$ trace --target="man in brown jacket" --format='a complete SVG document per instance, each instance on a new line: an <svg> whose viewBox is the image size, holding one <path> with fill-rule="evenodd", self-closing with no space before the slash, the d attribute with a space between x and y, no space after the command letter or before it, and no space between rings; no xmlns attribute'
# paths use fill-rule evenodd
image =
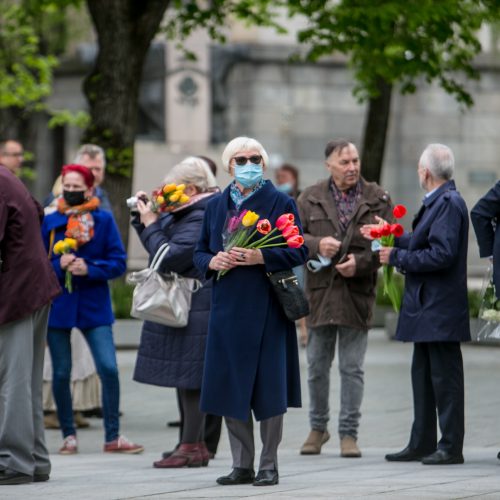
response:
<svg viewBox="0 0 500 500"><path fill-rule="evenodd" d="M49 479L50 463L44 440L42 397L43 360L50 302L60 291L59 284L50 264L41 237L40 224L43 211L11 169L0 163L0 485L20 484L35 481L45 481Z"/></svg>
<svg viewBox="0 0 500 500"><path fill-rule="evenodd" d="M387 220L391 219L391 206L388 194L378 184L366 182L360 175L360 159L355 145L345 140L332 140L327 144L325 152L326 164L330 177L305 190L299 198L298 203L306 243L309 249L309 257L307 277L307 292L310 303L311 313L308 319L309 337L307 348L311 431L301 449L301 454L319 454L322 446L328 439L330 369L334 356L336 343L338 343L339 368L341 379L341 399L338 431L340 439L342 457L360 457L361 453L357 445L357 436L364 383L363 365L367 344L367 332L371 319L379 264L377 255L372 253L370 243L362 237L359 230L365 223L373 223L376 215Z"/></svg>

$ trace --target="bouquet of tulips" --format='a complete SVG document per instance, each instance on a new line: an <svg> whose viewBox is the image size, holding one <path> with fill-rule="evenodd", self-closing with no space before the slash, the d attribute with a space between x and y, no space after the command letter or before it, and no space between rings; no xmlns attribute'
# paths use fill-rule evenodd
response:
<svg viewBox="0 0 500 500"><path fill-rule="evenodd" d="M78 245L76 240L72 238L67 238L58 241L54 244L53 249L54 254L59 255L68 254L73 252L77 250ZM65 275L65 287L69 293L72 293L72 275L70 271L66 270Z"/></svg>
<svg viewBox="0 0 500 500"><path fill-rule="evenodd" d="M185 185L181 184L177 185L172 183L163 186L152 192L152 211L159 213L170 212L191 200L190 197L184 193Z"/></svg>
<svg viewBox="0 0 500 500"><path fill-rule="evenodd" d="M245 210L240 213L230 212L226 220L222 236L224 250L227 252L234 247L258 249L282 246L287 246L291 248L299 248L304 244L304 240L302 236L299 232L299 228L294 224L295 218L293 214L289 213L281 215L277 220L274 229L268 219L261 219L256 212ZM229 271L224 270L218 272L218 279ZM256 235L263 235L259 239L254 239Z"/></svg>
<svg viewBox="0 0 500 500"><path fill-rule="evenodd" d="M402 225L398 223L391 224L385 223L371 230L370 235L373 239L372 246L372 250L377 251L381 246L388 247L394 247L394 242L396 237L401 237L404 233L404 229ZM393 279L394 267L390 265L383 265L383 275L384 295L388 296L395 311L398 312L401 305L401 296L400 291ZM405 205L396 205L393 210L393 216L397 219L403 218L407 212Z"/></svg>

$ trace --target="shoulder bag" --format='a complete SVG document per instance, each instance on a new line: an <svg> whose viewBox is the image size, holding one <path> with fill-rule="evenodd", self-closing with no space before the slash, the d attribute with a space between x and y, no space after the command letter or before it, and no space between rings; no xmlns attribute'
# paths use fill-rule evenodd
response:
<svg viewBox="0 0 500 500"><path fill-rule="evenodd" d="M160 265L169 250L169 246L166 242L157 251L149 267L140 271L131 273L127 278L127 282L135 285L132 302L131 316L139 319L146 320L172 327L180 328L187 326L191 305L192 293L196 292L201 286L201 282L195 279L183 277L173 272L163 274L159 272Z"/></svg>
<svg viewBox="0 0 500 500"><path fill-rule="evenodd" d="M266 273L269 279L279 301L288 319L292 321L295 321L309 314L309 304L304 292L300 286L296 274L291 270L285 270L272 273Z"/></svg>

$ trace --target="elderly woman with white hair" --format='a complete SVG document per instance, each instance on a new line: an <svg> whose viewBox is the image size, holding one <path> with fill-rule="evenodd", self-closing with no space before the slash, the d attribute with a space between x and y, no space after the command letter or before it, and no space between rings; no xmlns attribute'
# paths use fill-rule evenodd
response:
<svg viewBox="0 0 500 500"><path fill-rule="evenodd" d="M199 405L211 295L211 282L207 281L192 297L192 303L187 326L182 328L170 327L149 321L144 322L133 380L147 384L177 388L183 411L183 429L180 443L174 451L152 465L157 468L195 467L208 464L209 455L203 439L204 415L199 409ZM174 272L182 276L204 280L193 264L194 249L200 233L205 210L210 199L218 194L214 193L215 179L206 162L200 158L189 157L171 169L165 179L165 183L185 184L185 193L190 197L189 201L171 212L159 215L151 210L151 204L140 200L147 193L138 191L137 214L132 223L151 259L165 242L169 244L169 250L161 263L160 272Z"/></svg>
<svg viewBox="0 0 500 500"><path fill-rule="evenodd" d="M282 246L261 249L235 248L224 252L222 235L226 217L236 211L251 210L274 225L280 216L287 213L293 213L299 232L301 228L295 202L291 197L278 191L263 175L269 161L267 153L257 140L246 137L239 137L229 142L222 155L223 166L235 179L219 197L208 204L199 243L196 249L194 262L206 278L215 277L219 271L229 271L213 283L212 307L211 311L200 408L207 413L224 416L227 424L234 468L230 474L218 478L217 483L224 485L252 483L256 486L276 485L279 481L277 451L282 436L283 416L288 407L297 407L301 405L298 353L295 325L286 316L274 293L267 274L290 269L304 263L307 249ZM254 448L252 411L260 426L262 445L258 475L254 474Z"/></svg>

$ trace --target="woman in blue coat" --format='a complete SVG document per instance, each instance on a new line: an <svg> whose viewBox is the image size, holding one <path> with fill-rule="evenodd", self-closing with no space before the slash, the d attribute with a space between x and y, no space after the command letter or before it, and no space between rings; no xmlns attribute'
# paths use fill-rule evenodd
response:
<svg viewBox="0 0 500 500"><path fill-rule="evenodd" d="M119 436L119 378L111 326L114 321L112 310L108 281L123 274L126 268L126 255L115 223L110 212L99 210L100 201L94 196L94 176L88 168L80 165L66 165L62 170L62 197L58 200L57 211L45 217L42 228L42 235L54 269L64 290L63 294L54 300L49 319L47 339L53 366L53 392L64 441L59 454L74 454L78 451L70 388L71 366L71 330L75 327L81 330L90 348L102 385L102 394L105 435L104 452L141 453L144 447L131 442L124 436ZM54 251L55 245L66 237L77 241L77 250L60 255ZM71 273L72 291L65 287L67 273Z"/></svg>
<svg viewBox="0 0 500 500"><path fill-rule="evenodd" d="M229 270L218 280L214 280L208 340L202 390L201 407L204 412L225 416L233 458L233 470L229 475L218 478L217 482L224 485L250 483L257 485L278 484L277 448L281 439L283 416L288 407L301 406L299 366L295 324L287 319L275 295L266 273L286 270L305 263L306 248L279 247L256 250L236 248L227 253L223 249L222 233L229 210L250 210L274 224L283 213L293 213L300 228L295 202L288 195L278 192L270 181L262 180L263 173L268 163L268 155L260 143L248 137L237 137L226 146L222 158L224 166L235 179L218 199L212 201L207 207L200 240L195 253L195 264L206 277L215 277L218 271ZM253 465L254 453L252 410L260 425L263 444L258 475L254 477Z"/></svg>
<svg viewBox="0 0 500 500"><path fill-rule="evenodd" d="M204 442L203 432L205 415L199 409L200 395L210 308L211 282L206 282L203 287L193 294L187 327L175 328L148 321L144 322L134 376L134 380L148 384L177 388L183 421L180 444L172 453L165 453L161 460L154 462L154 467L163 468L193 467L208 464L209 454ZM215 196L215 179L205 161L198 158L191 157L172 168L164 182L185 185L185 192L190 198L189 202L180 206L173 211L159 216L151 211L150 206L139 199L147 194L141 191L137 193L139 213L132 222L151 260L162 245L168 243L169 249L160 266L161 272L174 272L185 277L202 279L201 273L194 267L193 260L194 249L199 236L207 202Z"/></svg>

